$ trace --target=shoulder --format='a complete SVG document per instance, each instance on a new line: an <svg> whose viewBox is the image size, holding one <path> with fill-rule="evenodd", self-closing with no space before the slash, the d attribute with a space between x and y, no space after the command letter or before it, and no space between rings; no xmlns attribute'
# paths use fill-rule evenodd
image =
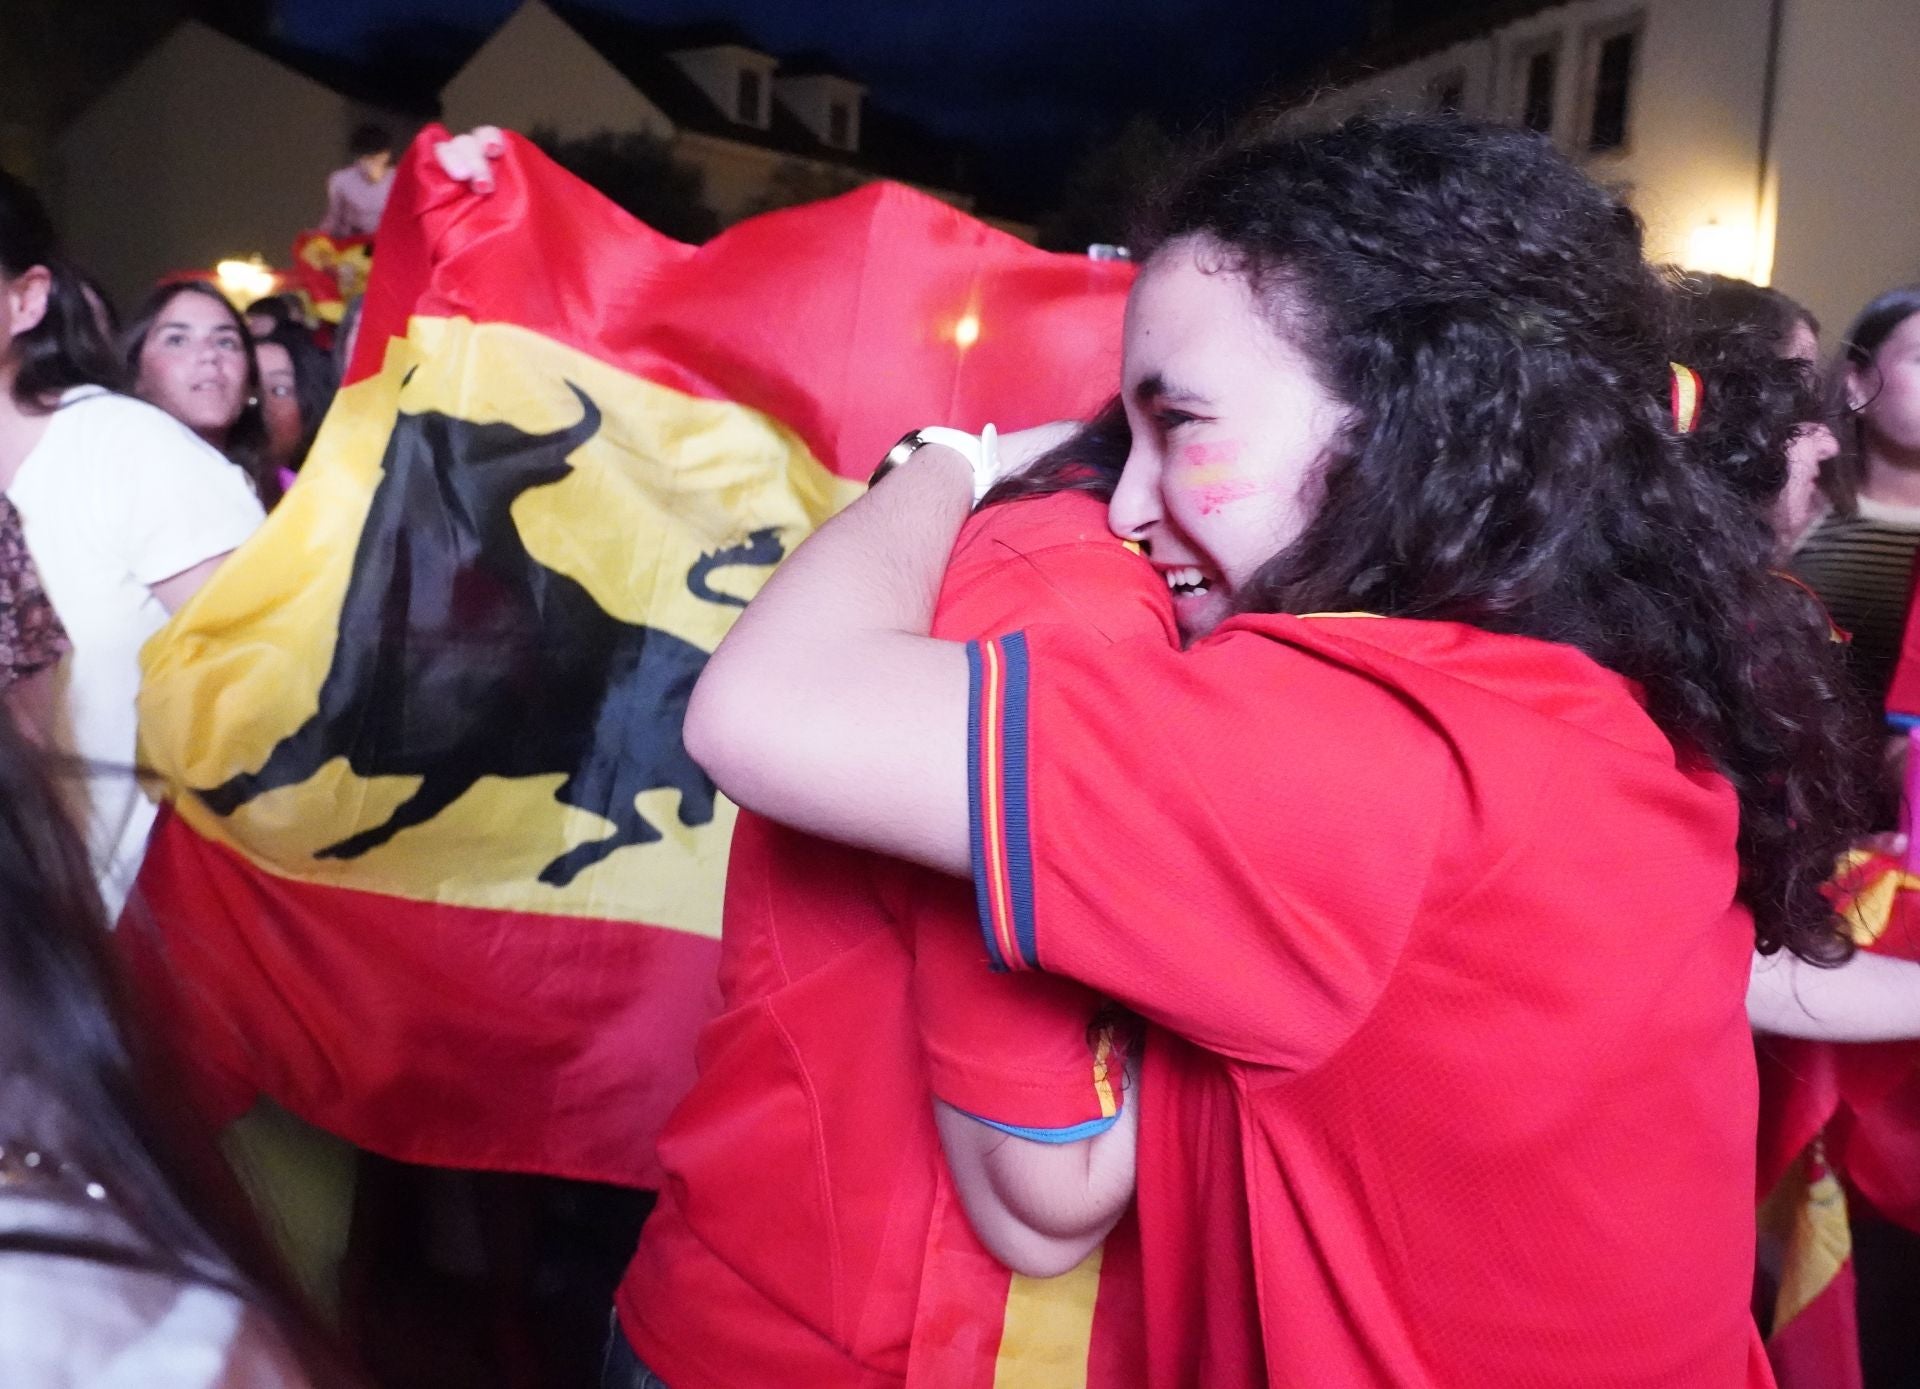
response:
<svg viewBox="0 0 1920 1389"><path fill-rule="evenodd" d="M219 454L197 438L183 423L156 407L128 395L99 388L86 388L68 395L57 408L55 419L61 434L98 439L105 436L164 446L195 444L218 458Z"/></svg>
<svg viewBox="0 0 1920 1389"><path fill-rule="evenodd" d="M973 561L989 555L1019 555L1057 546L1084 547L1125 552L1125 546L1107 527L1105 502L1085 492L1063 492L988 506L970 517L956 542L952 563Z"/></svg>
<svg viewBox="0 0 1920 1389"><path fill-rule="evenodd" d="M182 475L224 482L239 472L225 456L173 416L143 401L115 393L99 393L61 408L74 413L75 435L84 434L98 467L127 475L134 483L156 481L156 470L176 484Z"/></svg>
<svg viewBox="0 0 1920 1389"><path fill-rule="evenodd" d="M1104 502L1085 493L1062 493L990 507L970 519L950 557L936 610L935 636L965 639L1037 624L1062 623L1087 628L1113 641L1134 635L1151 635L1165 645L1174 642L1169 594L1152 567L1108 530Z"/></svg>

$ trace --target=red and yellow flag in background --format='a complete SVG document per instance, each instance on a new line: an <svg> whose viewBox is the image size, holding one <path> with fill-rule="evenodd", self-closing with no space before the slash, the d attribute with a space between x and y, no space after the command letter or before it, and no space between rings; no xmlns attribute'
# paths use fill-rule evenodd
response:
<svg viewBox="0 0 1920 1389"><path fill-rule="evenodd" d="M349 377L289 497L143 653L142 755L167 797L125 937L142 975L164 998L214 1107L234 1116L262 1092L315 1125L398 1159L647 1185L655 1178L653 1135L692 1077L693 1034L714 1008L720 898L732 812L680 746L679 718L704 659L777 561L849 497L898 435L922 423L1015 428L1092 410L1115 381L1127 266L1041 253L915 191L887 184L745 222L700 249L652 233L512 136L491 195L476 196L445 177L426 153L438 128L425 131L398 171Z"/></svg>

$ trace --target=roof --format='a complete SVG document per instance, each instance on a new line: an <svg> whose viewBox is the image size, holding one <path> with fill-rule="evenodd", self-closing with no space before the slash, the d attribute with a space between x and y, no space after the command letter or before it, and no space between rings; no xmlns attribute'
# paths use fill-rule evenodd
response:
<svg viewBox="0 0 1920 1389"><path fill-rule="evenodd" d="M833 60L829 54L815 50L809 50L781 59L779 76L792 78L811 77L829 77L860 85L860 79L852 75Z"/></svg>
<svg viewBox="0 0 1920 1389"><path fill-rule="evenodd" d="M576 3L553 3L553 11L682 130L756 146L873 176L887 177L959 192L971 191L971 153L964 147L938 136L904 116L866 100L860 118L860 151L848 152L829 147L777 100L773 102L769 129L760 129L733 121L669 55L693 47L722 46L709 41L716 35L733 35L724 42L764 54L766 50L732 25L667 28L645 25ZM779 75L794 75L783 61ZM690 33L704 42L688 43Z"/></svg>
<svg viewBox="0 0 1920 1389"><path fill-rule="evenodd" d="M399 115L426 120L439 116L438 92L479 45L475 42L460 44L461 32L429 25L393 31L389 42L379 45L382 58L376 63L363 63L295 46L284 41L212 19L202 21L227 38L354 101Z"/></svg>
<svg viewBox="0 0 1920 1389"><path fill-rule="evenodd" d="M647 29L654 41L673 51L728 47L741 48L770 57L774 56L742 28L728 21L706 21L686 24L651 26ZM606 12L599 12L604 19Z"/></svg>
<svg viewBox="0 0 1920 1389"><path fill-rule="evenodd" d="M1441 0L1431 0L1423 6L1402 2L1406 9L1424 9L1427 14L1392 25L1387 32L1360 45L1339 50L1327 60L1276 91L1272 99L1284 105L1303 100L1326 88L1343 86L1375 73L1392 70L1460 43L1475 39L1529 15L1565 4L1570 0L1470 0L1463 4L1448 4Z"/></svg>

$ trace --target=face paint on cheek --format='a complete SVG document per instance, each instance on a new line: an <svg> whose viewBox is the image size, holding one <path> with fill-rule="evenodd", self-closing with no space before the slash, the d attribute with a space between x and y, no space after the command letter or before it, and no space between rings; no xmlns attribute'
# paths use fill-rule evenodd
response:
<svg viewBox="0 0 1920 1389"><path fill-rule="evenodd" d="M1257 496L1265 490L1258 482L1251 480L1239 480L1211 483L1194 488L1192 492L1195 504L1202 515L1212 515L1228 506Z"/></svg>
<svg viewBox="0 0 1920 1389"><path fill-rule="evenodd" d="M1242 452L1242 443L1236 440L1217 440L1184 445L1176 451L1176 484L1191 497L1202 515L1211 515L1230 504L1252 497L1262 489L1257 482L1240 476L1237 465Z"/></svg>
<svg viewBox="0 0 1920 1389"><path fill-rule="evenodd" d="M1188 444L1181 447L1176 454L1177 461L1190 470L1210 467L1224 468L1237 462L1242 450L1241 442L1234 440L1222 440Z"/></svg>

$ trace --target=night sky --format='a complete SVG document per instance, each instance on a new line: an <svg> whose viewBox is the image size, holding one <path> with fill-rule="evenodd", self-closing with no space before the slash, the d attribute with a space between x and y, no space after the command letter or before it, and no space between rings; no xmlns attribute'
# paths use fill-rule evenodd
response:
<svg viewBox="0 0 1920 1389"><path fill-rule="evenodd" d="M983 145L997 161L1018 160L1031 180L1054 181L1077 155L1137 112L1147 112L1177 132L1241 109L1266 85L1296 74L1358 36L1364 28L1364 0L1110 0L1098 6L1083 0L695 0L593 0L603 8L660 24L729 19L776 55L822 50L869 87L872 97L945 133ZM344 56L362 56L376 36L401 32L485 35L516 7L517 0L278 0L280 36L291 43Z"/></svg>

